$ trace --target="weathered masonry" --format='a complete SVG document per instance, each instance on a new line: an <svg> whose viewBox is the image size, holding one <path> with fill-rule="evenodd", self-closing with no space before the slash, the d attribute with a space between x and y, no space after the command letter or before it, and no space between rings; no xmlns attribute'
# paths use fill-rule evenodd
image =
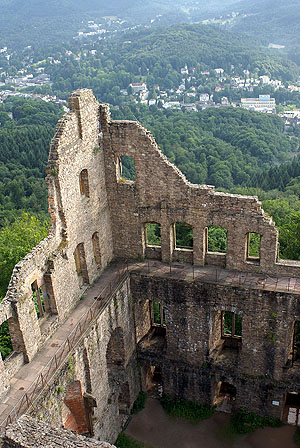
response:
<svg viewBox="0 0 300 448"><path fill-rule="evenodd" d="M8 322L14 352L4 361L0 360L1 381L0 394L4 400L10 388L10 381L24 364L32 362L45 343L55 333L77 305L89 286L107 276L107 266L114 261L132 260L131 267L98 310L89 329L83 333L71 351L71 356L61 365L30 413L56 427L60 426L110 442L114 441L139 391L148 387L153 376L159 377L167 394L214 404L225 410L243 407L254 412L276 416L294 423L298 420L300 404L300 295L300 264L292 261L283 261L278 258L278 233L271 219L265 215L257 198L215 192L212 186L190 184L176 167L165 158L151 134L135 121L111 121L108 106L97 102L90 90L83 89L73 93L69 99L70 111L59 122L51 144L47 172L51 226L50 234L15 267L6 297L0 305L0 323ZM208 240L209 226L219 226L226 230L226 252L211 252ZM187 226L192 235L191 244L183 248L177 241L177 223ZM124 156L130 157L135 167L135 182L122 177L122 160ZM192 265L199 275L213 269L220 275L210 281L191 277ZM255 288L241 281L230 284L225 281L229 275L257 279ZM274 278L274 287L265 288L258 282L265 277ZM253 234L260 247L254 257L249 248ZM156 228L157 245L150 244L147 233ZM134 266L133 260L149 260L150 269L146 269L147 264ZM288 277L288 288L284 291L278 287ZM170 277L166 266L178 266Z"/></svg>

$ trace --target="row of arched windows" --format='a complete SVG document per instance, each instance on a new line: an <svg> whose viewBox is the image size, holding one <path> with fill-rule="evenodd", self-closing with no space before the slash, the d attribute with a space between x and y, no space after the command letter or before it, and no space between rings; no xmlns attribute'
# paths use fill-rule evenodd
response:
<svg viewBox="0 0 300 448"><path fill-rule="evenodd" d="M211 225L206 228L206 251L214 253L226 254L227 250L227 230L221 226ZM184 249L193 250L193 227L185 222L177 222L172 225L174 249ZM160 247L162 242L161 239L161 225L155 222L145 223L145 238L146 246L151 247ZM256 260L260 258L260 245L261 235L256 233L249 232L247 235L246 244L246 258Z"/></svg>

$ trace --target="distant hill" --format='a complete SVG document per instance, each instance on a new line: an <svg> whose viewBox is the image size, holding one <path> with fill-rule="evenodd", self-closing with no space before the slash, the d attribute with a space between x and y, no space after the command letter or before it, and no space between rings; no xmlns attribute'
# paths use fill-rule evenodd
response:
<svg viewBox="0 0 300 448"><path fill-rule="evenodd" d="M46 1L38 0L0 0L0 46L7 45L17 48L22 48L27 45L31 45L37 42L41 45L54 44L72 38L84 20L99 19L104 16L117 16L127 21L131 24L139 24L150 23L150 19L155 19L162 25L169 25L175 23L181 23L193 21L196 14L200 21L221 11L225 8L237 3L237 0L200 0L196 3L192 0L112 0L108 2L104 0L50 0Z"/></svg>
<svg viewBox="0 0 300 448"><path fill-rule="evenodd" d="M201 63L210 68L224 67L229 73L231 64L242 67L251 71L257 67L265 72L269 72L272 76L287 79L294 79L299 69L290 61L258 45L256 41L218 27L195 24L193 25L176 25L166 28L156 28L136 33L128 33L122 40L131 41L130 45L115 41L111 42L111 55L118 54L118 58L124 61L132 62L139 66L144 63L150 68L157 63L170 64L174 67L181 67L186 63L191 66Z"/></svg>
<svg viewBox="0 0 300 448"><path fill-rule="evenodd" d="M234 9L239 11L243 14L247 14L247 16L239 19L233 23L233 29L238 32L261 38L265 44L274 43L286 45L290 46L299 45L300 21L300 4L299 0L244 0L236 4Z"/></svg>

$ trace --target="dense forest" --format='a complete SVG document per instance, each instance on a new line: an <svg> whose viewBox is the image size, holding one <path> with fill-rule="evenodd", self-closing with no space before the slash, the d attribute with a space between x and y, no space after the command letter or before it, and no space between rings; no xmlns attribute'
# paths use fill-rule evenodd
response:
<svg viewBox="0 0 300 448"><path fill-rule="evenodd" d="M50 141L52 137L58 119L63 111L56 105L39 101L10 97L4 104L0 104L0 192L0 227L10 222L24 211L37 214L43 218L47 217L47 195L44 179Z"/></svg>

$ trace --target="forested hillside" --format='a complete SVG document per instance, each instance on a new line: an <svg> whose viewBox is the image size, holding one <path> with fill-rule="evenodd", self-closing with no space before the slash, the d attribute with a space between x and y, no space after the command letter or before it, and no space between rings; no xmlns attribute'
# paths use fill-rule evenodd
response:
<svg viewBox="0 0 300 448"><path fill-rule="evenodd" d="M28 45L43 46L48 44L59 43L64 40L71 39L82 26L82 22L90 20L100 20L105 16L116 16L126 21L131 25L148 24L155 19L159 23L164 25L187 22L193 19L189 13L189 7L193 11L196 5L198 13L197 20L209 17L219 10L237 1L235 0L201 0L196 3L192 0L126 0L113 0L109 3L102 0L78 0L74 1L68 0L51 0L44 2L37 0L29 0L25 2L20 0L0 0L1 14L0 19L0 45L9 45L19 49Z"/></svg>
<svg viewBox="0 0 300 448"><path fill-rule="evenodd" d="M299 67L291 61L275 55L267 49L260 47L254 42L246 38L242 39L234 33L211 26L197 25L182 25L163 28L158 28L141 31L133 31L113 39L101 40L89 44L92 52L79 42L42 49L28 51L28 57L33 57L34 61L45 60L45 70L51 77L53 86L45 86L44 90L37 87L36 91L52 92L60 98L67 98L72 91L78 88L91 87L99 100L113 104L122 104L125 99L120 93L120 89L127 89L130 82L142 80L146 82L149 90L153 90L155 85L159 85L160 89L170 89L177 90L182 78L180 70L185 64L194 69L194 78L200 81L207 82L201 72L208 70L212 72L214 68L222 67L227 73L231 73L233 65L236 75L244 76L244 70L248 70L257 76L268 75L275 79L279 79L284 82L297 79L299 72ZM46 60L50 53L54 59L60 60L60 64L53 64L51 60ZM229 96L234 94L226 90L229 86L229 82L223 93ZM241 91L236 91L237 98L241 97ZM278 91L277 95L282 95L282 91ZM16 66L21 63L16 60ZM15 62L12 58L11 65ZM193 80L187 86L192 85ZM259 91L253 94L263 93ZM248 91L242 94L247 95Z"/></svg>
<svg viewBox="0 0 300 448"><path fill-rule="evenodd" d="M233 23L234 30L240 33L244 33L261 38L266 45L272 42L287 45L291 45L298 44L298 35L300 31L300 5L298 0L266 0L262 1L256 0L242 0L234 7L239 11L247 16L239 19Z"/></svg>
<svg viewBox="0 0 300 448"><path fill-rule="evenodd" d="M15 98L6 101L4 105L0 105L0 206L0 227L11 221L23 211L28 211L44 217L47 215L47 195L44 179L50 141L53 136L56 123L62 112L60 108L54 104L33 100Z"/></svg>

